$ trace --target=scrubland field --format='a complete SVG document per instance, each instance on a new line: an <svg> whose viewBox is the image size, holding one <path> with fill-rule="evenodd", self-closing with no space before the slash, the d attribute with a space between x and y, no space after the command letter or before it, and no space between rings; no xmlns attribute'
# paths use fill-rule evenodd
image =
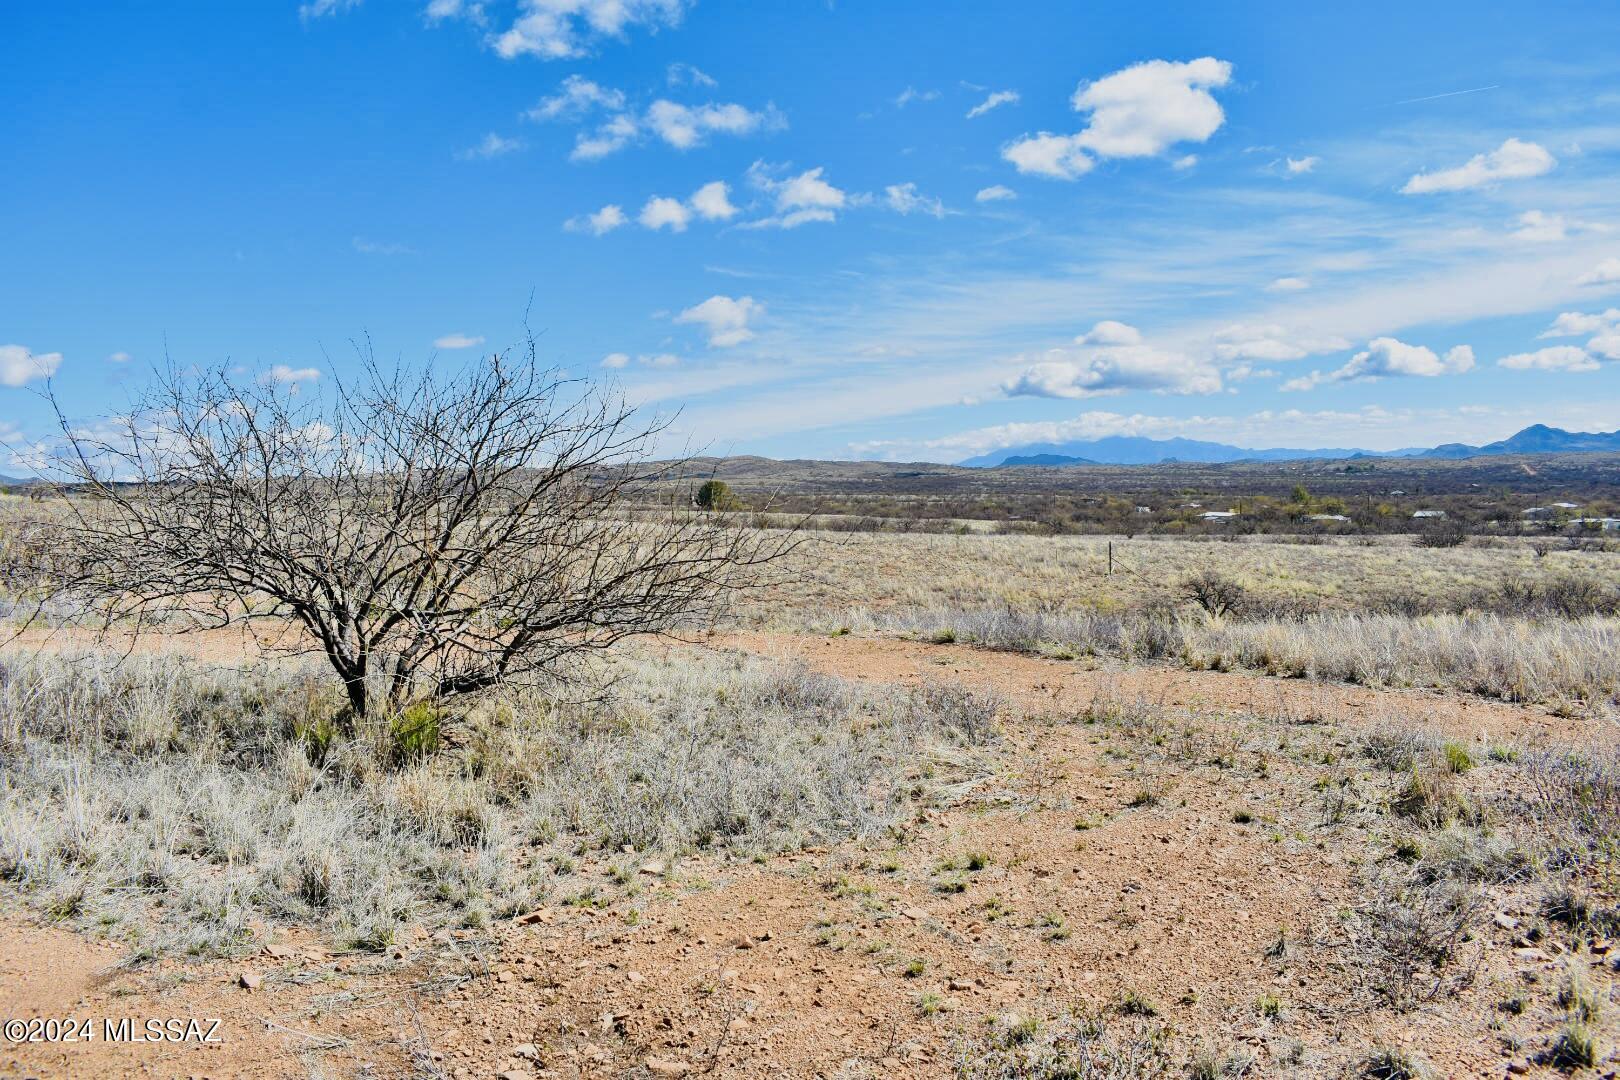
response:
<svg viewBox="0 0 1620 1080"><path fill-rule="evenodd" d="M718 624L613 648L566 694L498 689L456 708L337 723L342 696L329 671L232 631L102 636L62 609L19 627L29 597L9 593L0 680L0 1017L221 1017L221 1045L30 1043L0 1045L0 1075L427 1076L1056 1077L1613 1075L1620 1036L1613 990L1620 937L1620 549L1504 538L1425 548L1411 537L1190 539L876 532L806 534L784 583L742 595Z"/></svg>

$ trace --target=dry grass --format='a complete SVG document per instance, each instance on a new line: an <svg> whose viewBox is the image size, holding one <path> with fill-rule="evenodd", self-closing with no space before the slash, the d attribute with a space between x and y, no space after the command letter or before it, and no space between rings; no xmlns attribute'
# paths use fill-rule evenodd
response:
<svg viewBox="0 0 1620 1080"><path fill-rule="evenodd" d="M286 666L235 671L162 658L84 657L7 660L0 672L0 880L34 909L82 925L101 925L136 944L141 954L226 951L252 941L255 923L293 921L319 926L340 943L359 948L386 948L408 924L479 926L553 900L587 903L637 887L620 848L675 854L702 850L748 854L877 833L906 813L933 752L992 741L995 703L940 685L912 694L864 689L798 669L741 661L629 661L608 704L560 705L532 697L487 702L469 716L443 718L443 748L433 755L400 754L398 728L384 724L343 742L328 724L338 705L330 686Z"/></svg>

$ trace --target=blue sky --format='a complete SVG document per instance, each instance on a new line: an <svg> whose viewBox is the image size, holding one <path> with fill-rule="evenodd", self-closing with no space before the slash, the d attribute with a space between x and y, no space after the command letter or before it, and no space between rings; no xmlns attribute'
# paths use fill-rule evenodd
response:
<svg viewBox="0 0 1620 1080"><path fill-rule="evenodd" d="M1531 422L1604 430L1620 426L1620 14L1614 4L1163 4L1150 18L1141 4L718 2L711 0L262 0L253 4L7 5L0 15L8 62L0 75L0 440L17 449L47 433L43 374L75 418L118 413L153 362L219 362L317 394L354 370L354 338L408 364L454 365L518 341L529 299L544 361L619 385L632 400L675 417L672 441L722 452L950 461L1018 443L1116 434L1181 435L1253 445L1397 447L1500 438Z"/></svg>

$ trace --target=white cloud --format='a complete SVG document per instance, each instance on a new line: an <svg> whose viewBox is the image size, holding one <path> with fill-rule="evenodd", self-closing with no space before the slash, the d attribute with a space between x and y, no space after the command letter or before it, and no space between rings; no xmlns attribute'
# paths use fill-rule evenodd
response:
<svg viewBox="0 0 1620 1080"><path fill-rule="evenodd" d="M749 326L750 321L764 312L764 305L748 296L737 298L716 294L699 304L684 310L675 317L674 322L700 324L706 328L709 344L714 347L731 347L755 337Z"/></svg>
<svg viewBox="0 0 1620 1080"><path fill-rule="evenodd" d="M1070 100L1075 110L1090 114L1087 128L1071 136L1044 132L1015 141L1002 149L1002 157L1024 173L1071 180L1091 170L1097 158L1155 157L1179 142L1205 142L1224 123L1224 112L1209 91L1226 86L1231 78L1231 64L1209 57L1181 63L1158 60L1144 62L1081 85Z"/></svg>
<svg viewBox="0 0 1620 1080"><path fill-rule="evenodd" d="M1269 292L1292 292L1305 290L1311 287L1309 280L1301 277L1293 276L1275 278L1265 289Z"/></svg>
<svg viewBox="0 0 1620 1080"><path fill-rule="evenodd" d="M1312 172L1321 159L1316 156L1308 156L1297 159L1290 157L1285 158L1285 166L1289 175L1298 175Z"/></svg>
<svg viewBox="0 0 1620 1080"><path fill-rule="evenodd" d="M1607 285L1620 283L1620 258L1609 258L1602 261L1590 271L1575 279L1575 283L1579 285Z"/></svg>
<svg viewBox="0 0 1620 1080"><path fill-rule="evenodd" d="M1004 146L1000 154L1021 173L1059 179L1076 179L1093 169L1096 161L1081 150L1076 137L1056 135L1044 132L1034 136L1027 136Z"/></svg>
<svg viewBox="0 0 1620 1080"><path fill-rule="evenodd" d="M738 209L729 201L729 187L725 182L716 180L703 185L691 196L690 205L698 215L707 220L728 220L738 213Z"/></svg>
<svg viewBox="0 0 1620 1080"><path fill-rule="evenodd" d="M849 194L823 179L824 167L812 168L785 180L776 180L771 175L770 169L761 162L755 162L749 169L750 180L756 186L774 196L776 213L769 217L748 223L747 228L777 227L786 229L813 222L831 222L836 220L837 213L852 202Z"/></svg>
<svg viewBox="0 0 1620 1080"><path fill-rule="evenodd" d="M1139 330L1133 326L1112 320L1103 320L1095 324L1090 331L1075 338L1075 343L1082 345L1137 345L1142 343L1143 339Z"/></svg>
<svg viewBox="0 0 1620 1080"><path fill-rule="evenodd" d="M450 19L464 19L476 25L484 25L486 21L484 5L480 0L430 0L423 12L424 18L431 26Z"/></svg>
<svg viewBox="0 0 1620 1080"><path fill-rule="evenodd" d="M1213 353L1215 358L1224 363L1236 363L1244 361L1285 362L1302 359L1311 355L1339 351L1350 348L1351 343L1341 338L1294 334L1278 324L1257 325L1235 324L1215 332Z"/></svg>
<svg viewBox="0 0 1620 1080"><path fill-rule="evenodd" d="M903 108L907 105L914 102L930 102L936 100L941 96L938 90L919 91L909 86L894 99L897 107Z"/></svg>
<svg viewBox="0 0 1620 1080"><path fill-rule="evenodd" d="M666 82L671 86L693 85L708 88L718 87L718 81L693 65L682 62L675 62L670 64L666 70Z"/></svg>
<svg viewBox="0 0 1620 1080"><path fill-rule="evenodd" d="M131 361L133 358L129 352L119 350L108 355L107 360L112 363L119 364L125 364Z"/></svg>
<svg viewBox="0 0 1620 1080"><path fill-rule="evenodd" d="M689 106L662 99L654 102L647 111L646 122L655 134L670 146L684 150L703 144L708 134L745 135L761 130L782 126L783 120L773 107L759 113L736 103Z"/></svg>
<svg viewBox="0 0 1620 1080"><path fill-rule="evenodd" d="M475 336L458 333L452 333L438 338L433 343L435 347L448 350L455 350L475 347L482 344L486 339L482 336Z"/></svg>
<svg viewBox="0 0 1620 1080"><path fill-rule="evenodd" d="M975 201L981 203L1009 200L1015 200L1018 196L1013 190L1003 185L994 185L979 190L975 196Z"/></svg>
<svg viewBox="0 0 1620 1080"><path fill-rule="evenodd" d="M627 366L630 361L630 357L626 354L621 352L618 352L609 354L602 359L601 366L612 369L619 369Z"/></svg>
<svg viewBox="0 0 1620 1080"><path fill-rule="evenodd" d="M1366 350L1358 353L1341 368L1331 372L1315 372L1282 384L1285 391L1309 390L1323 383L1372 379L1384 377L1433 377L1463 373L1473 369L1475 360L1473 350L1467 345L1455 346L1442 356L1427 347L1410 345L1389 337L1378 337L1369 342Z"/></svg>
<svg viewBox="0 0 1620 1080"><path fill-rule="evenodd" d="M301 20L307 22L313 19L327 17L355 8L360 4L362 0L312 0L299 6L298 13Z"/></svg>
<svg viewBox="0 0 1620 1080"><path fill-rule="evenodd" d="M1575 336L1598 332L1620 326L1620 308L1611 308L1601 313L1586 314L1577 312L1565 312L1560 314L1549 327L1537 337L1544 338Z"/></svg>
<svg viewBox="0 0 1620 1080"><path fill-rule="evenodd" d="M1172 168L1178 171L1184 171L1192 168L1197 165L1199 159L1196 154L1188 154L1176 159L1172 163Z"/></svg>
<svg viewBox="0 0 1620 1080"><path fill-rule="evenodd" d="M585 54L590 43L603 37L622 37L628 29L643 25L653 30L678 24L685 6L684 0L523 0L520 14L508 30L492 38L491 44L497 54L506 59L532 55L547 60L578 57Z"/></svg>
<svg viewBox="0 0 1620 1080"><path fill-rule="evenodd" d="M1522 370L1556 370L1578 372L1597 370L1600 366L1597 360L1579 346L1550 346L1536 351L1505 356L1498 361L1500 367Z"/></svg>
<svg viewBox="0 0 1620 1080"><path fill-rule="evenodd" d="M1425 194L1470 190L1505 180L1530 178L1547 173L1556 165L1556 159L1538 144L1509 137L1497 150L1476 155L1462 166L1441 171L1415 174L1400 190L1404 194Z"/></svg>
<svg viewBox="0 0 1620 1080"><path fill-rule="evenodd" d="M35 354L21 344L0 345L0 386L21 387L32 381L51 377L58 369L63 359L62 353Z"/></svg>
<svg viewBox="0 0 1620 1080"><path fill-rule="evenodd" d="M903 184L887 186L885 190L887 205L893 210L903 215L907 215L916 212L942 219L947 211L939 198L920 195L914 182L908 182Z"/></svg>
<svg viewBox="0 0 1620 1080"><path fill-rule="evenodd" d="M970 109L966 114L966 119L973 119L983 115L1003 105L1018 103L1021 99L1019 92L1010 90L991 92L984 101Z"/></svg>
<svg viewBox="0 0 1620 1080"><path fill-rule="evenodd" d="M637 219L643 227L654 230L666 227L675 232L684 232L692 216L691 210L679 200L666 197L653 197L648 200Z"/></svg>
<svg viewBox="0 0 1620 1080"><path fill-rule="evenodd" d="M580 132L576 137L575 145L570 155L570 161L589 161L608 156L627 146L641 131L635 119L627 114L620 114L609 119L590 133Z"/></svg>
<svg viewBox="0 0 1620 1080"><path fill-rule="evenodd" d="M569 231L578 232L588 231L597 236L603 235L628 223L628 219L620 206L615 204L607 204L594 213L581 217L572 218L564 223L564 228Z"/></svg>
<svg viewBox="0 0 1620 1080"><path fill-rule="evenodd" d="M1620 333L1614 328L1610 328L1609 332L1595 337L1587 343L1588 351L1602 358L1610 360L1620 360Z"/></svg>
<svg viewBox="0 0 1620 1080"><path fill-rule="evenodd" d="M1534 242L1552 242L1567 239L1569 224L1562 215L1545 213L1539 210L1529 210L1518 217L1519 228L1512 233L1516 239Z"/></svg>
<svg viewBox="0 0 1620 1080"><path fill-rule="evenodd" d="M1008 396L1033 396L1074 399L1115 395L1134 390L1187 394L1211 394L1221 390L1221 377L1216 369L1185 355L1144 346L1112 346L1081 355L1069 350L1049 350L1048 359L1032 364L1016 377L1003 382L1002 389Z"/></svg>
<svg viewBox="0 0 1620 1080"><path fill-rule="evenodd" d="M1001 383L1003 392L1009 396L1035 396L1072 399L1119 394L1131 390L1194 394L1214 393L1221 389L1221 373L1204 360L1144 344L1139 330L1127 324L1105 319L1074 340L1082 349L1051 349L1018 375Z"/></svg>
<svg viewBox="0 0 1620 1080"><path fill-rule="evenodd" d="M313 367L293 368L285 364L275 364L262 377L262 381L269 383L295 386L300 383L317 381L320 377L320 372Z"/></svg>
<svg viewBox="0 0 1620 1080"><path fill-rule="evenodd" d="M542 99L525 114L530 120L543 121L576 118L598 108L616 112L624 109L625 97L622 91L604 87L593 81L577 75L570 75L564 79L557 94Z"/></svg>
<svg viewBox="0 0 1620 1080"><path fill-rule="evenodd" d="M478 143L457 153L457 158L463 160L488 160L503 156L523 148L524 144L522 140L517 138L507 138L491 131Z"/></svg>

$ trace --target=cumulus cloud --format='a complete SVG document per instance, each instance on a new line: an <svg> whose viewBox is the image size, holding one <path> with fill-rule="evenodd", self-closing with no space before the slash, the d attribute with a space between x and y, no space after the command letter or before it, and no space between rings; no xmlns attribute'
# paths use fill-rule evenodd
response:
<svg viewBox="0 0 1620 1080"><path fill-rule="evenodd" d="M1015 104L1022 100L1019 92L1011 90L991 92L984 101L970 109L966 114L966 119L973 119L986 114L1002 105Z"/></svg>
<svg viewBox="0 0 1620 1080"><path fill-rule="evenodd" d="M698 215L707 220L728 220L738 213L738 209L729 201L729 187L724 181L712 181L699 188L691 197L690 204L692 208Z"/></svg>
<svg viewBox="0 0 1620 1080"><path fill-rule="evenodd" d="M457 152L457 158L463 160L488 160L503 156L523 148L524 144L521 139L504 137L496 133L490 132L479 143Z"/></svg>
<svg viewBox="0 0 1620 1080"><path fill-rule="evenodd" d="M459 333L452 333L435 339L434 346L441 349L452 350L471 348L482 344L486 339L482 336L476 336Z"/></svg>
<svg viewBox="0 0 1620 1080"><path fill-rule="evenodd" d="M1289 157L1285 158L1285 167L1289 175L1298 175L1312 172L1321 159L1316 156L1307 156L1299 159Z"/></svg>
<svg viewBox="0 0 1620 1080"><path fill-rule="evenodd" d="M1213 355L1222 363L1237 363L1245 361L1280 362L1299 360L1311 355L1348 349L1352 343L1342 338L1295 334L1278 325L1258 325L1237 324L1223 328L1214 335Z"/></svg>
<svg viewBox="0 0 1620 1080"><path fill-rule="evenodd" d="M941 200L936 197L925 196L920 194L914 181L901 184L887 186L885 190L887 205L893 210L903 215L920 213L939 218L944 218L946 210Z"/></svg>
<svg viewBox="0 0 1620 1080"><path fill-rule="evenodd" d="M643 27L653 30L678 24L685 8L684 0L522 0L519 14L509 29L491 38L490 45L505 60L528 55L547 60L566 59L585 55L591 44L604 37L623 37L628 29Z"/></svg>
<svg viewBox="0 0 1620 1080"><path fill-rule="evenodd" d="M1301 291L1310 288L1310 282L1305 278L1293 276L1275 278L1265 289L1271 292L1286 292Z"/></svg>
<svg viewBox="0 0 1620 1080"><path fill-rule="evenodd" d="M1316 372L1284 383L1282 389L1286 391L1308 390L1324 383L1366 380L1387 377L1433 377L1463 373L1473 369L1475 361L1473 350L1467 345L1456 346L1440 356L1427 347L1410 345L1388 336L1372 339L1364 351L1357 353L1343 367L1331 372Z"/></svg>
<svg viewBox="0 0 1620 1080"><path fill-rule="evenodd" d="M1451 169L1416 174L1400 189L1403 194L1428 194L1469 190L1508 180L1529 178L1545 174L1556 166L1556 160L1545 148L1533 142L1509 138L1496 150L1476 155L1463 165Z"/></svg>
<svg viewBox="0 0 1620 1080"><path fill-rule="evenodd" d="M762 129L781 126L782 119L773 107L759 113L736 103L689 106L662 99L654 102L647 111L646 123L655 134L670 146L684 150L703 144L709 134L748 135Z"/></svg>
<svg viewBox="0 0 1620 1080"><path fill-rule="evenodd" d="M975 202L984 203L998 201L1015 200L1018 196L1013 190L1003 185L993 185L979 190L975 196Z"/></svg>
<svg viewBox="0 0 1620 1080"><path fill-rule="evenodd" d="M748 296L738 298L722 295L716 295L679 313L675 318L676 323L699 324L705 328L710 346L720 348L733 347L754 337L749 322L764 312L764 305Z"/></svg>
<svg viewBox="0 0 1620 1080"><path fill-rule="evenodd" d="M640 128L635 118L627 114L620 114L609 119L589 133L582 131L576 137L575 145L569 159L577 162L598 160L617 152L631 143L640 133Z"/></svg>
<svg viewBox="0 0 1620 1080"><path fill-rule="evenodd" d="M1092 329L1074 339L1076 344L1105 346L1122 345L1139 345L1144 341L1139 330L1133 326L1112 320L1104 320L1093 325Z"/></svg>
<svg viewBox="0 0 1620 1080"><path fill-rule="evenodd" d="M564 228L569 231L580 232L589 232L597 236L603 235L628 223L628 219L621 206L614 204L608 204L592 214L570 219L564 223Z"/></svg>
<svg viewBox="0 0 1620 1080"><path fill-rule="evenodd" d="M772 105L758 111L733 103L689 105L659 98L641 116L629 111L618 112L590 130L578 132L570 160L589 161L609 156L650 134L673 148L685 151L705 144L712 135L742 136L785 127L785 118ZM552 99L545 99L537 109L543 109Z"/></svg>
<svg viewBox="0 0 1620 1080"><path fill-rule="evenodd" d="M630 361L630 357L626 354L621 352L615 352L604 357L601 362L601 366L612 369L618 369L627 366Z"/></svg>
<svg viewBox="0 0 1620 1080"><path fill-rule="evenodd" d="M64 356L58 352L35 354L24 346L16 344L0 345L0 386L21 387L32 381L52 377L60 366Z"/></svg>
<svg viewBox="0 0 1620 1080"><path fill-rule="evenodd" d="M1502 367L1521 370L1552 370L1578 372L1597 370L1600 366L1597 360L1583 348L1565 345L1548 347L1539 350L1502 357L1497 363Z"/></svg>
<svg viewBox="0 0 1620 1080"><path fill-rule="evenodd" d="M674 232L685 231L693 213L681 201L672 198L655 196L649 199L640 213L638 220L643 227L654 230L667 227Z"/></svg>
<svg viewBox="0 0 1620 1080"><path fill-rule="evenodd" d="M1001 388L1007 396L1033 396L1074 399L1120 394L1134 389L1164 393L1205 394L1221 390L1221 373L1207 361L1147 345L1136 328L1119 322L1104 320L1074 340L1079 349L1051 349L1038 356L1020 374L1003 382Z"/></svg>
<svg viewBox="0 0 1620 1080"><path fill-rule="evenodd" d="M622 91L604 87L593 81L577 75L570 75L564 79L557 93L542 99L524 114L533 121L551 121L577 118L599 108L615 112L623 110L626 98Z"/></svg>
<svg viewBox="0 0 1620 1080"><path fill-rule="evenodd" d="M1591 271L1578 277L1575 283L1579 285L1607 285L1620 283L1620 258L1610 258L1602 261Z"/></svg>
<svg viewBox="0 0 1620 1080"><path fill-rule="evenodd" d="M1014 141L1002 149L1002 157L1024 173L1059 179L1074 179L1093 169L1097 158L1155 157L1180 142L1205 142L1224 123L1224 112L1210 91L1226 86L1231 78L1231 64L1208 56L1188 62L1147 61L1079 86L1071 100L1073 108L1090 116L1085 129L1069 136L1043 132Z"/></svg>
<svg viewBox="0 0 1620 1080"><path fill-rule="evenodd" d="M852 200L848 193L834 186L823 178L824 167L816 167L783 180L774 179L770 169L761 162L756 162L749 168L749 178L754 185L773 196L776 213L766 218L748 223L748 228L777 227L786 229L812 222L832 222Z"/></svg>
<svg viewBox="0 0 1620 1080"><path fill-rule="evenodd" d="M1573 336L1595 333L1620 327L1620 308L1611 308L1599 313L1564 312L1560 314L1549 327L1538 336L1542 338L1549 338Z"/></svg>
<svg viewBox="0 0 1620 1080"><path fill-rule="evenodd" d="M131 361L133 358L130 353L121 350L110 353L107 359L110 363L120 364L125 364Z"/></svg>
<svg viewBox="0 0 1620 1080"><path fill-rule="evenodd" d="M430 0L423 12L424 19L430 25L453 19L463 19L476 25L484 25L487 21L483 3L479 0Z"/></svg>
<svg viewBox="0 0 1620 1080"><path fill-rule="evenodd" d="M1561 241L1567 238L1570 223L1561 215L1545 213L1539 210L1529 210L1520 215L1518 219L1518 228L1511 234L1517 239L1533 242L1550 242Z"/></svg>

